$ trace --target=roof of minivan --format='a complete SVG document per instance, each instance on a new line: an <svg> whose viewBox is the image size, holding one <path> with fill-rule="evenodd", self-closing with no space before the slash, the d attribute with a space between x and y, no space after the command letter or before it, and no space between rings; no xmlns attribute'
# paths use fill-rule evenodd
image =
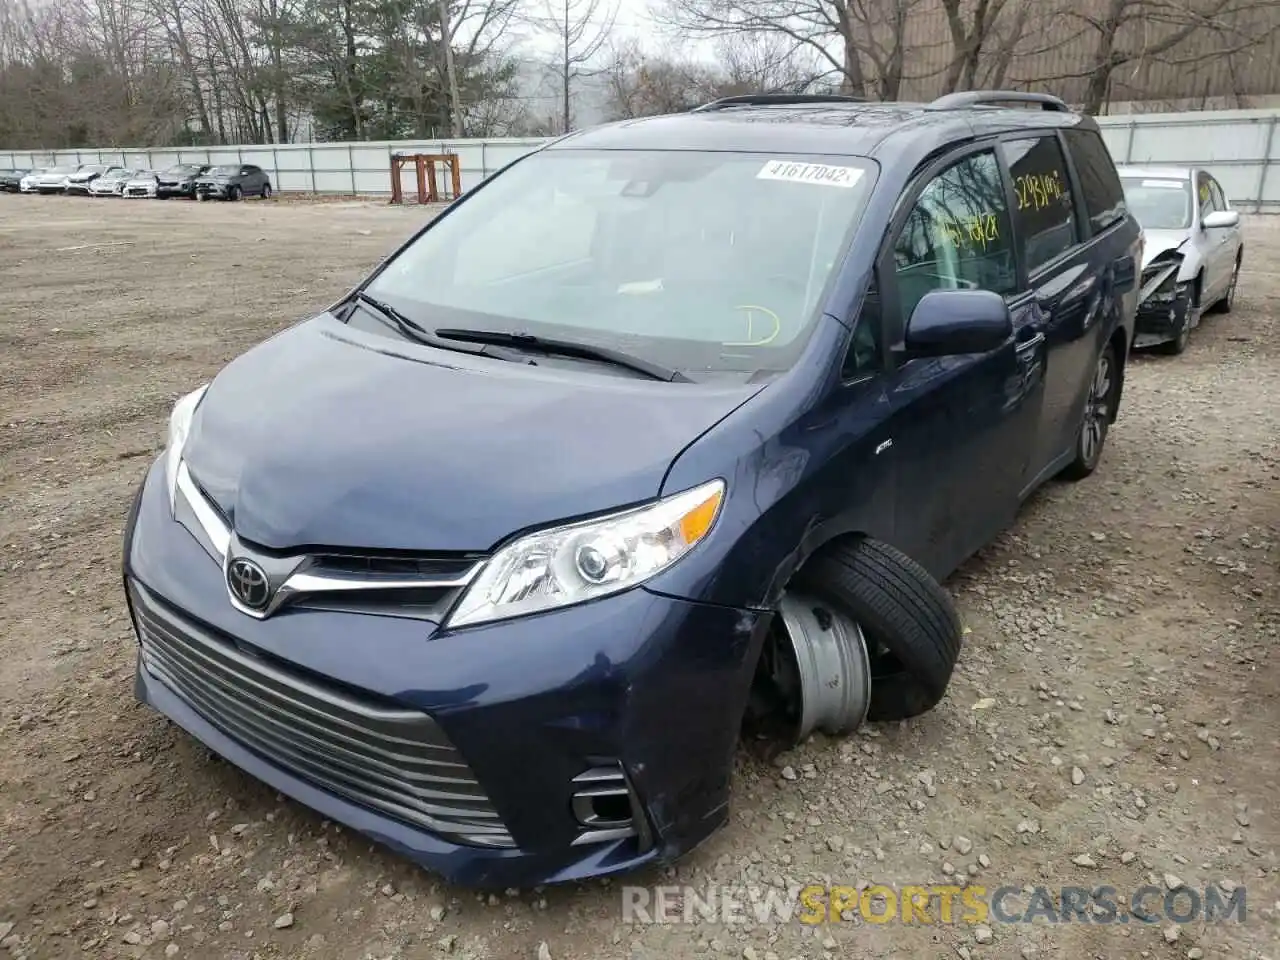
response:
<svg viewBox="0 0 1280 960"><path fill-rule="evenodd" d="M870 156L890 152L899 138L917 143L921 140L943 144L979 135L1026 129L1078 126L1092 123L1077 113L1019 107L974 106L939 110L919 103L825 103L737 105L616 122L571 134L551 144L549 149L676 149L834 154ZM915 152L904 144L905 152Z"/></svg>

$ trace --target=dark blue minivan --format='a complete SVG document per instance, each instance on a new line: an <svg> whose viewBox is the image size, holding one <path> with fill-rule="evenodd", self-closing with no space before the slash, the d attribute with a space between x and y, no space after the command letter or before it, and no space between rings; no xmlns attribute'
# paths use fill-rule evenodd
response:
<svg viewBox="0 0 1280 960"><path fill-rule="evenodd" d="M792 740L926 712L943 697L960 649L961 624L939 581L1011 522L1024 498L1049 478L1092 473L1118 408L1136 307L1141 237L1096 124L1048 95L964 92L927 104L865 103L838 96L728 97L685 114L623 122L566 136L519 160L455 202L334 306L255 347L174 406L166 449L144 478L126 528L123 583L140 642L136 694L218 753L279 790L462 884L518 886L617 872L687 852L726 820L734 749L745 724Z"/></svg>

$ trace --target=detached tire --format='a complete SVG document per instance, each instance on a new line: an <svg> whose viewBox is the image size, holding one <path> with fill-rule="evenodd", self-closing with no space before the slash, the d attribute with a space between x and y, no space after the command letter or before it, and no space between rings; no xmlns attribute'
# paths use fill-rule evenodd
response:
<svg viewBox="0 0 1280 960"><path fill-rule="evenodd" d="M801 588L822 597L857 621L866 638L871 668L871 693L867 721L892 721L918 716L933 708L944 696L961 649L963 628L949 595L921 565L888 544L868 539L849 539L830 546L804 566L797 579Z"/></svg>

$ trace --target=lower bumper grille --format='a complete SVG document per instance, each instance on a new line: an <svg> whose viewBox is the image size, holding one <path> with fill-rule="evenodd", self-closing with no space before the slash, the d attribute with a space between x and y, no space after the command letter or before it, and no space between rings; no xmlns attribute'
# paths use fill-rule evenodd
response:
<svg viewBox="0 0 1280 960"><path fill-rule="evenodd" d="M241 652L233 643L182 617L137 583L129 584L145 669L210 723L270 762L339 796L459 843L490 847L516 846L468 766L432 718L422 712L390 706L306 679L279 665Z"/></svg>

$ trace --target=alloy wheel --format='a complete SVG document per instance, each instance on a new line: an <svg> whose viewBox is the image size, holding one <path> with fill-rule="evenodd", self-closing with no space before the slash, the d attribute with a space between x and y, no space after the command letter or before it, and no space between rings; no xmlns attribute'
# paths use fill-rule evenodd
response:
<svg viewBox="0 0 1280 960"><path fill-rule="evenodd" d="M1089 464L1094 463L1100 455L1108 431L1110 419L1110 402L1112 390L1112 368L1110 352L1106 351L1100 356L1091 385L1081 429L1080 442L1082 459Z"/></svg>

